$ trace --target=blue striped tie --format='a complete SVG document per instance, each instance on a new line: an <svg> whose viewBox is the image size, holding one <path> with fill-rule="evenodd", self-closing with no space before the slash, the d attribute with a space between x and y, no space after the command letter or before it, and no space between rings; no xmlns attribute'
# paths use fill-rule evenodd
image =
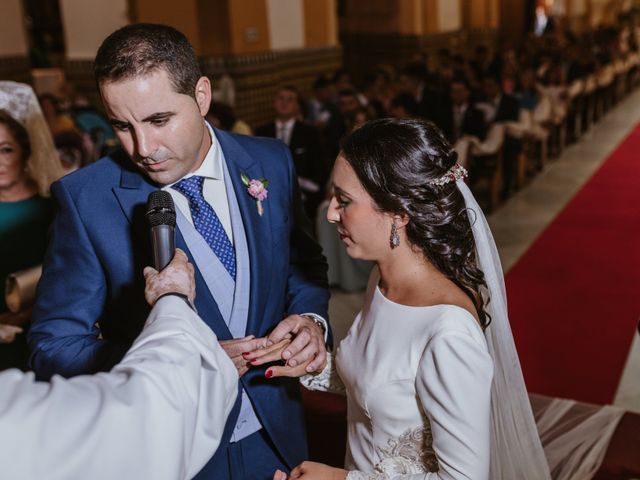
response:
<svg viewBox="0 0 640 480"><path fill-rule="evenodd" d="M234 246L231 243L219 219L214 210L204 198L203 191L204 177L198 176L192 176L176 183L172 187L181 193L188 199L195 228L205 240L234 280L236 275L236 263Z"/></svg>

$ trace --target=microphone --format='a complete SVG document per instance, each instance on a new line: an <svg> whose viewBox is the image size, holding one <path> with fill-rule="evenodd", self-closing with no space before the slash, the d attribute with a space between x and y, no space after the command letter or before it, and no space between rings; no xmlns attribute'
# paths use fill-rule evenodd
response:
<svg viewBox="0 0 640 480"><path fill-rule="evenodd" d="M170 262L174 255L175 249L175 235L176 213L173 201L170 193L161 190L157 190L150 193L148 197L146 217L150 227L151 240L154 260L154 266L156 270L160 271Z"/></svg>

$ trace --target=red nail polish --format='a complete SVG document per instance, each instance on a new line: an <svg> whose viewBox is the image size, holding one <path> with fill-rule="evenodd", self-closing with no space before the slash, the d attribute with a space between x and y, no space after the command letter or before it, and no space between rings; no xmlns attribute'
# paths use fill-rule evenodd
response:
<svg viewBox="0 0 640 480"><path fill-rule="evenodd" d="M271 378L273 375L273 374L272 370L267 370L265 373L265 377L267 378Z"/></svg>
<svg viewBox="0 0 640 480"><path fill-rule="evenodd" d="M250 355L251 352L243 352L242 355L245 356Z"/></svg>

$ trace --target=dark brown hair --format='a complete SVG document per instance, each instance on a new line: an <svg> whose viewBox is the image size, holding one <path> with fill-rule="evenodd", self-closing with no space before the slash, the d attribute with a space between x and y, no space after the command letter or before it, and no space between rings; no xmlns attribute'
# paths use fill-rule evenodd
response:
<svg viewBox="0 0 640 480"><path fill-rule="evenodd" d="M20 147L22 155L22 161L25 165L31 154L31 147L28 133L24 126L12 117L7 111L0 109L0 124L5 125Z"/></svg>
<svg viewBox="0 0 640 480"><path fill-rule="evenodd" d="M468 211L462 194L453 181L440 186L432 182L442 176L457 162L457 154L437 127L431 123L420 120L381 119L367 123L346 136L342 142L341 154L354 170L362 186L372 198L380 211L407 215L410 219L405 229L409 243L420 249L425 258L458 286L472 300L483 328L487 327L490 321L480 289L487 286L484 275L477 265L475 244Z"/></svg>
<svg viewBox="0 0 640 480"><path fill-rule="evenodd" d="M193 48L184 34L169 26L165 25L140 23L126 26L115 31L104 40L97 53L94 63L94 74L98 86L103 82L126 80L147 75L159 69L165 69L177 93L188 95L195 98L195 87L202 74Z"/></svg>

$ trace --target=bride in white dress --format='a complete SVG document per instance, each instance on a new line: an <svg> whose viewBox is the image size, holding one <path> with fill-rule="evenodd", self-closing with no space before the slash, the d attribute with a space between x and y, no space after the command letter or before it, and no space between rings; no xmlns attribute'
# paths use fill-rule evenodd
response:
<svg viewBox="0 0 640 480"><path fill-rule="evenodd" d="M529 402L507 318L503 277L495 245L483 214L464 183L465 170L456 163L456 154L436 127L422 121L381 119L367 124L346 137L333 171L334 194L326 218L335 224L350 256L375 262L362 310L321 375L306 375L301 381L309 389L347 393L348 446L345 470L307 461L288 474L277 471L273 479L408 480L465 479L482 480L551 479L551 474ZM588 468L577 476L554 474L554 478L591 478L620 415L616 412L592 420L593 441L576 449L572 436L560 438L577 452L577 460L566 461L565 456L555 464L575 473L581 461ZM555 440L560 434L556 424L571 407L562 403L546 410L544 421Z"/></svg>

